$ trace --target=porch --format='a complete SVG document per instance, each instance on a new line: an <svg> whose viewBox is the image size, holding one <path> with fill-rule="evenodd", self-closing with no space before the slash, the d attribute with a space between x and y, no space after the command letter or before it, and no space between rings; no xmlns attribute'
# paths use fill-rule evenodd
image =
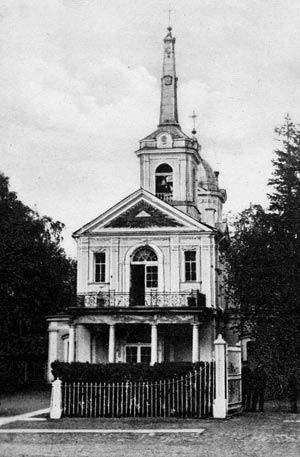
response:
<svg viewBox="0 0 300 457"><path fill-rule="evenodd" d="M64 344L67 344L66 361L75 361L95 363L142 363L150 365L163 362L180 362L187 361L195 363L200 360L200 345L202 359L211 360L211 341L213 336L210 328L201 327L201 336L200 334L200 322L170 324L153 322L148 324L142 323L125 323L119 318L116 322L92 324L77 323L70 326L69 335ZM210 338L207 337L211 333Z"/></svg>

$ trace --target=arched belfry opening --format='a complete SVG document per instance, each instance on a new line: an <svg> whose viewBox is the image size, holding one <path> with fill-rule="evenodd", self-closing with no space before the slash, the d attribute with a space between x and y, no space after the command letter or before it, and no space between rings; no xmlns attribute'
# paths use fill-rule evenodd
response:
<svg viewBox="0 0 300 457"><path fill-rule="evenodd" d="M146 294L157 290L158 286L158 259L154 250L148 246L139 247L131 256L130 269L130 302L131 306L144 306Z"/></svg>
<svg viewBox="0 0 300 457"><path fill-rule="evenodd" d="M158 166L155 173L155 190L156 196L162 200L167 201L171 201L173 198L173 170L171 166L165 163Z"/></svg>

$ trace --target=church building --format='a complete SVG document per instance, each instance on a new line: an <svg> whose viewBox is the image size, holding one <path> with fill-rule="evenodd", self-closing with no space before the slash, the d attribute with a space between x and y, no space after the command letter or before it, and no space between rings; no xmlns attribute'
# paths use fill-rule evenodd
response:
<svg viewBox="0 0 300 457"><path fill-rule="evenodd" d="M224 306L222 283L222 266L220 262L220 247L227 235L226 228L222 222L222 206L226 199L226 191L219 188L218 175L203 158L193 129L191 137L183 132L179 123L177 104L177 81L175 61L175 39L170 26L163 42L163 68L161 82L161 99L158 128L141 140L136 154L140 167L140 188L107 211L78 230L73 234L78 250L77 303L64 314L49 317L49 380L51 376L50 364L55 360L100 363L116 363L120 362L154 364L158 362L187 361L193 362L212 360L213 342L216 337L219 316Z"/></svg>

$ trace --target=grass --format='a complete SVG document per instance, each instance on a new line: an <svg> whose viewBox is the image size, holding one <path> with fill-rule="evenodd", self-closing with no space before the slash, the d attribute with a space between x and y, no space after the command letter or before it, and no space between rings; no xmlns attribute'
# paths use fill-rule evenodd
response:
<svg viewBox="0 0 300 457"><path fill-rule="evenodd" d="M2 395L0 401L0 417L4 417L17 415L22 414L33 411L46 408L50 406L50 390L40 390L36 391L27 391Z"/></svg>

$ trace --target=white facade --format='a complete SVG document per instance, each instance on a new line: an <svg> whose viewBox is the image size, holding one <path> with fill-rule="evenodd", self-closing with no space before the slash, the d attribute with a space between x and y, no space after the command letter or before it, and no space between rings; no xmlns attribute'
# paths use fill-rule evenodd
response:
<svg viewBox="0 0 300 457"><path fill-rule="evenodd" d="M218 177L200 155L200 147L195 137L190 138L183 133L178 122L177 105L177 79L175 71L175 41L169 27L167 36L164 40L164 55L160 123L156 131L140 141L140 146L136 154L140 162L140 176L141 188L127 197L112 208L74 233L78 248L77 306L70 309L66 315L49 317L49 366L54 359L99 363L117 362L152 363L167 361L188 361L211 360L214 340L216 336L216 322L217 310L223 306L221 266L219 262L219 245L225 234L221 224L223 204L226 198L226 192L218 187Z"/></svg>

